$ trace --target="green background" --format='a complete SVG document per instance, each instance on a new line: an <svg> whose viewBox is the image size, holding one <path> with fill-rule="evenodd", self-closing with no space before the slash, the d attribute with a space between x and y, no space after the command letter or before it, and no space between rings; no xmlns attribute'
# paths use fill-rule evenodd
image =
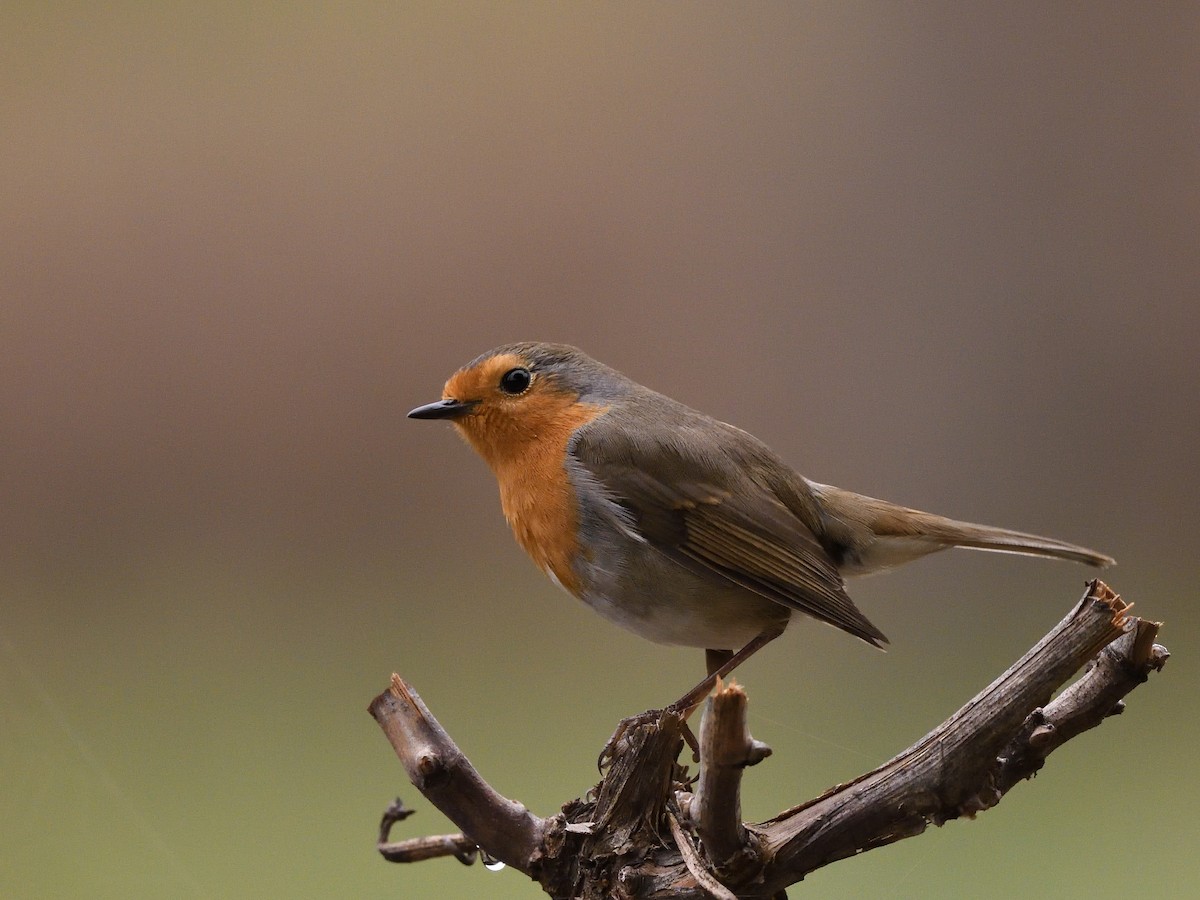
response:
<svg viewBox="0 0 1200 900"><path fill-rule="evenodd" d="M1193 4L832 4L7 4L0 18L0 756L0 895L17 898L536 897L523 877L444 860L396 868L373 851L376 817L397 791L420 812L396 837L450 828L411 787L365 707L395 670L407 676L493 785L544 815L592 785L595 756L618 718L677 697L701 672L700 651L656 647L610 626L546 582L508 536L487 470L446 426L404 420L460 364L502 341L571 341L643 382L758 434L809 477L939 512L1078 540L1119 558L1108 580L1145 615L1167 620L1162 639L1176 656L1118 719L1070 744L995 810L813 874L796 897L1184 896L1197 882L1196 576L1200 365L1200 8ZM746 815L762 819L890 757L964 702L1053 625L1080 595L1087 570L1060 563L954 552L851 586L858 604L894 641L886 655L811 623L796 627L743 669L754 730L776 753L746 777Z"/></svg>

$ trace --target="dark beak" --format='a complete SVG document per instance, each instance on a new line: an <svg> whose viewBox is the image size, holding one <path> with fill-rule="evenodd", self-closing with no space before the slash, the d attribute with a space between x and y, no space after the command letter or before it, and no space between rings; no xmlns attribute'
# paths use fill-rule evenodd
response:
<svg viewBox="0 0 1200 900"><path fill-rule="evenodd" d="M457 419L470 412L475 405L475 401L462 401L451 399L445 399L417 407L407 414L408 418L421 419Z"/></svg>

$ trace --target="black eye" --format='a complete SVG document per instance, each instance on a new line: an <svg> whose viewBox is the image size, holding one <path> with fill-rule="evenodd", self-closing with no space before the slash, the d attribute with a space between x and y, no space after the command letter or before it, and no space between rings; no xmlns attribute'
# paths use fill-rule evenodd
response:
<svg viewBox="0 0 1200 900"><path fill-rule="evenodd" d="M522 368L515 368L505 372L500 381L500 389L509 395L518 395L524 393L530 386L532 379L532 375L528 369Z"/></svg>

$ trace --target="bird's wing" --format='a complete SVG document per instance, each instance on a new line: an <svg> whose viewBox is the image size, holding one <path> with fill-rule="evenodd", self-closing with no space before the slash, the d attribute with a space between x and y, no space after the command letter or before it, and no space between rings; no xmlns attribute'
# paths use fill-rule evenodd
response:
<svg viewBox="0 0 1200 900"><path fill-rule="evenodd" d="M809 527L787 508L774 493L747 476L738 479L736 487L719 487L730 480L694 454L685 452L670 432L661 443L647 440L645 435L614 427L597 428L603 419L578 431L571 447L572 456L613 502L627 511L639 535L661 552L694 571L737 584L760 595L842 629L876 646L888 642L885 636L865 618L846 593L835 564Z"/></svg>

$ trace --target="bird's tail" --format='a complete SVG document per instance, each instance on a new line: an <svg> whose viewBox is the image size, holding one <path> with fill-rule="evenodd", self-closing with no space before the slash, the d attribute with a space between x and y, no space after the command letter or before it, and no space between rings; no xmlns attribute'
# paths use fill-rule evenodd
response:
<svg viewBox="0 0 1200 900"><path fill-rule="evenodd" d="M1006 529L942 519L943 526L953 546L990 551L1063 559L1099 567L1109 566L1116 562L1112 557L1084 547L1060 540Z"/></svg>
<svg viewBox="0 0 1200 900"><path fill-rule="evenodd" d="M810 483L834 529L845 528L847 556L841 568L846 575L869 573L894 566L949 547L960 547L998 552L1064 559L1099 567L1111 565L1116 561L1105 554L1061 540L1000 528L959 521L852 493L835 487Z"/></svg>

